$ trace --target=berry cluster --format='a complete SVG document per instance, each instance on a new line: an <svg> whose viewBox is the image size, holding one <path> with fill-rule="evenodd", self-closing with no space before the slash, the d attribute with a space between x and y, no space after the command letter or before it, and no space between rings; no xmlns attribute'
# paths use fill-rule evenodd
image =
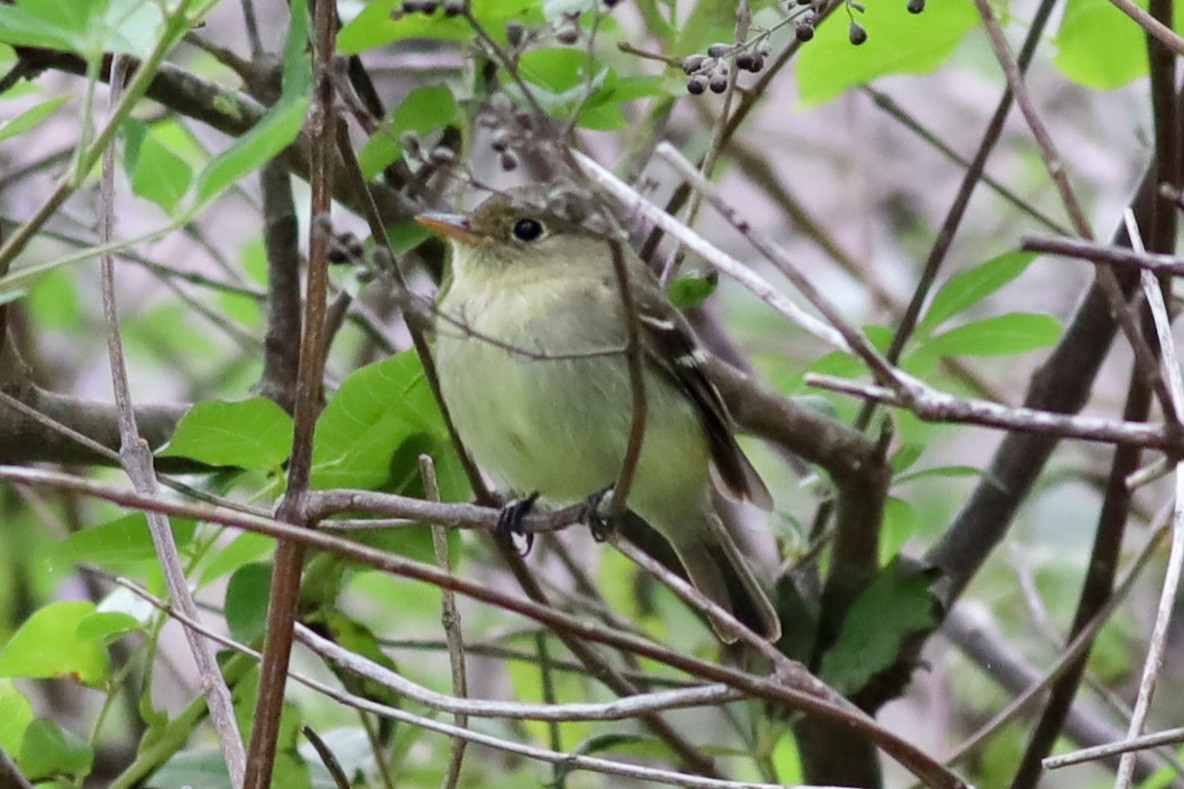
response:
<svg viewBox="0 0 1184 789"><path fill-rule="evenodd" d="M563 13L553 24L553 32L557 42L567 45L574 45L579 41L581 33L579 25L579 21L580 11Z"/></svg>
<svg viewBox="0 0 1184 789"><path fill-rule="evenodd" d="M727 90L730 69L727 58L732 55L736 69L757 73L762 70L770 51L768 35L763 35L750 44L730 45L723 43L716 43L709 46L706 55L696 54L687 57L680 64L687 77L687 91L694 95L699 95L710 89L713 93L722 94Z"/></svg>
<svg viewBox="0 0 1184 789"><path fill-rule="evenodd" d="M503 93L497 93L490 97L490 101L477 117L477 124L490 131L489 145L498 156L500 166L507 172L515 170L519 165L519 152L525 144L533 140L535 136L536 126L535 119L530 112L514 106L510 99Z"/></svg>

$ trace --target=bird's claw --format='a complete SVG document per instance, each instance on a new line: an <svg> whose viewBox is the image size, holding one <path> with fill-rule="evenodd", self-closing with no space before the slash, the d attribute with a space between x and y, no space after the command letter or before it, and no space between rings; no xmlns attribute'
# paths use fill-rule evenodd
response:
<svg viewBox="0 0 1184 789"><path fill-rule="evenodd" d="M581 516L581 520L588 525L591 535L596 542L603 542L615 531L615 524L612 512L613 489L610 487L592 494L585 500Z"/></svg>
<svg viewBox="0 0 1184 789"><path fill-rule="evenodd" d="M533 545L534 535L526 531L523 524L526 517L532 510L540 494L537 491L524 498L510 500L500 511L494 533L497 539L506 541L517 547L514 537L522 537L524 547L519 550L520 555L525 556L529 553Z"/></svg>

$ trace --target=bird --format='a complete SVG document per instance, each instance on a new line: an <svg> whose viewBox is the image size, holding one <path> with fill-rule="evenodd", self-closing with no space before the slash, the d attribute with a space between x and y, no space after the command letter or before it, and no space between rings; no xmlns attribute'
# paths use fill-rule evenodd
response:
<svg viewBox="0 0 1184 789"><path fill-rule="evenodd" d="M451 267L436 306L434 356L440 393L459 437L480 467L508 489L558 507L592 500L612 487L620 472L633 422L628 320L635 320L646 403L645 430L626 506L667 541L693 586L770 641L780 639L781 622L761 582L716 512L711 493L717 488L769 511L772 496L735 439L732 421L722 398L703 371L705 355L690 325L631 246L617 242L635 308L632 318L625 312L610 234L589 201L573 199L574 191L546 184L537 184L494 193L468 214L427 212L415 220L445 238L451 246ZM714 631L724 643L735 643L738 635L720 617L707 617Z"/></svg>

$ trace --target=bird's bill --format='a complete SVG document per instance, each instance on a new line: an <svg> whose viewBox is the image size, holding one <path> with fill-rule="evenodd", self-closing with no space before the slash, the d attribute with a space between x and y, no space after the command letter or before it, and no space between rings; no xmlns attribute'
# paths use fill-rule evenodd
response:
<svg viewBox="0 0 1184 789"><path fill-rule="evenodd" d="M468 218L464 215L440 212L429 212L415 216L415 221L421 225L447 238L451 238L465 243L476 244L484 241L483 237L472 231Z"/></svg>

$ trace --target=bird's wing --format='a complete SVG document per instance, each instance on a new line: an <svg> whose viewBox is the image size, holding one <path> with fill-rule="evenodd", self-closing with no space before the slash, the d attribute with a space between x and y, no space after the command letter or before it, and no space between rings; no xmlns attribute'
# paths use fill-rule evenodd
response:
<svg viewBox="0 0 1184 789"><path fill-rule="evenodd" d="M633 276L637 318L647 359L661 372L687 393L699 412L712 456L721 480L732 494L748 500L766 510L771 510L773 503L769 491L735 440L732 419L718 391L705 374L703 365L706 355L687 320L669 300L657 281L644 272L642 276Z"/></svg>

